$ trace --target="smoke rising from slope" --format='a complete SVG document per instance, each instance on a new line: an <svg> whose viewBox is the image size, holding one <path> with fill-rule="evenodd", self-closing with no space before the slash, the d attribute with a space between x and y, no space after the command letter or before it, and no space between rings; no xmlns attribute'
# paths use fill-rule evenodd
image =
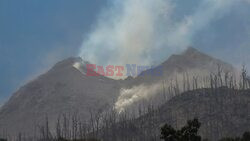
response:
<svg viewBox="0 0 250 141"><path fill-rule="evenodd" d="M134 102L139 102L141 100L145 99L149 100L149 98L153 97L155 94L160 93L162 85L160 84L156 84L154 85L146 86L144 85L136 86L130 89L122 89L120 93L120 95L116 103L115 104L115 110L119 113L123 112L126 108L132 104L136 103Z"/></svg>
<svg viewBox="0 0 250 141"><path fill-rule="evenodd" d="M83 42L80 53L80 56L85 60L93 63L105 65L110 64L117 64L121 65L128 64L153 65L163 62L170 55L181 51L192 44L192 39L199 31L208 26L212 22L226 14L234 3L240 1L232 0L202 0L195 6L195 10L191 14L182 16L182 20L176 20L173 16L178 3L172 0L113 0L112 5L101 14L93 30ZM127 90L121 90L120 96L115 106L116 109L120 112L128 105L132 104L137 101L150 97L158 92L158 89L157 85L153 85L151 89L146 89L144 85Z"/></svg>
<svg viewBox="0 0 250 141"><path fill-rule="evenodd" d="M93 63L105 65L110 64L118 64L123 65L129 63L145 65L150 65L153 63L159 63L163 61L171 54L181 51L191 44L192 46L192 37L200 30L206 27L211 22L225 13L236 0L201 0L196 9L192 14L183 16L184 18L180 20L175 20L173 16L175 9L178 5L171 0L113 0L111 6L107 9L103 11L92 31L83 42L80 52L80 56L84 59Z"/></svg>
<svg viewBox="0 0 250 141"><path fill-rule="evenodd" d="M194 69L187 69L183 72L179 72L175 71L170 75L164 77L164 80L159 80L159 82L154 84L148 85L141 84L141 85L126 89L122 89L120 92L120 95L117 100L115 104L114 109L119 113L121 113L126 110L132 107L133 108L136 104L146 102L153 102L154 106L163 103L170 98L175 95L192 89L203 88L210 88L211 86L210 80L211 74L217 74L218 72L218 67L216 63L207 64L207 65L211 65L209 69L196 68ZM227 72L228 78L233 77L234 77L236 82L237 82L241 79L236 76L238 76L236 70L229 65L229 66L224 65L220 67L221 71L221 75L224 79ZM225 80L222 80L224 85L226 83ZM171 89L172 93L168 91ZM194 82L196 81L197 83ZM158 102L157 100L158 97Z"/></svg>

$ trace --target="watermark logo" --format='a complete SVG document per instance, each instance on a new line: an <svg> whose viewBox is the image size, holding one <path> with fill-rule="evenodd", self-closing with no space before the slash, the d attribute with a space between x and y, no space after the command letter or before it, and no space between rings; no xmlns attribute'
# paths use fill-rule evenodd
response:
<svg viewBox="0 0 250 141"><path fill-rule="evenodd" d="M135 77L136 76L147 76L145 75L152 76L162 76L163 74L163 67L161 66L153 67L155 66L145 66L133 64L126 64L126 66L116 65L112 65L102 66L94 64L86 64L87 71L86 75L89 76L101 76L99 75L110 77L118 77L131 76Z"/></svg>

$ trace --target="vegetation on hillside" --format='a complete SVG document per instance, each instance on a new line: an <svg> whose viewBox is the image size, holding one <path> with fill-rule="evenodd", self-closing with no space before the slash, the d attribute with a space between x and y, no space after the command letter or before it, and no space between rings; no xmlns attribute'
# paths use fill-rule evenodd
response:
<svg viewBox="0 0 250 141"><path fill-rule="evenodd" d="M71 115L63 114L59 116L55 127L52 127L49 121L49 115L45 117L44 123L37 125L35 125L38 132L34 135L28 136L24 133L20 132L14 139L17 141L34 140L41 141L95 141L96 138L104 141L115 141L119 140L124 141L141 141L152 140L156 141L162 139L166 141L200 141L201 137L198 131L201 125L197 119L192 120L187 122L187 125L183 126L180 130L177 130L181 125L178 120L172 117L178 117L178 109L172 109L170 113L162 113L162 107L154 107L154 105L144 105L138 107L137 112L133 113L130 112L118 113L112 109L109 111L104 112L89 110L90 119L81 119L75 114ZM206 127L207 133L212 139L217 139L222 137L222 135L214 134L214 132L219 133L223 132L223 121L225 120L229 121L234 119L228 116L223 112L228 103L238 101L242 103L239 98L234 101L232 96L241 96L249 93L250 81L247 77L247 75L245 67L242 68L242 72L239 81L235 78L234 74L227 72L222 72L222 68L218 67L218 71L215 75L213 72L210 76L200 78L197 76L190 77L187 72L184 75L184 79L183 84L179 84L176 77L175 83L171 81L169 86L165 86L163 82L163 97L170 96L173 100L169 102L176 100L182 100L182 91L186 92L183 94L192 94L196 96L199 101L203 97L208 100L207 112L210 123L205 123L202 127ZM249 133L246 132L242 137L234 138L224 138L219 141L244 141L249 138ZM217 113L218 107L215 107L216 104L220 105L219 110L222 111L217 119L214 119ZM197 114L194 109L201 105L192 105L196 106L186 114L194 113ZM166 123L160 131L159 126L161 124L162 120ZM238 103L233 103L235 109L240 109ZM4 133L3 137L9 140L13 139ZM165 119L163 114L168 114L169 118ZM221 95L228 95L225 97L221 97ZM7 141L4 139L0 139L0 141ZM134 113L140 113L138 115ZM184 99L183 101L188 101Z"/></svg>
<svg viewBox="0 0 250 141"><path fill-rule="evenodd" d="M201 123L197 120L199 119L194 119L192 120L188 120L186 125L179 130L174 129L171 125L165 124L161 129L161 139L163 139L165 141L210 141L207 139L201 139L203 138L199 135L198 134L199 129L201 125ZM237 137L233 138L229 137L225 137L219 140L220 141L250 141L250 132L246 132L241 136L243 137Z"/></svg>
<svg viewBox="0 0 250 141"><path fill-rule="evenodd" d="M175 130L171 125L165 124L161 129L161 139L163 139L165 141L201 141L201 136L198 135L198 131L201 125L201 123L197 120L199 119L195 119L193 120L189 120L186 125L179 130Z"/></svg>

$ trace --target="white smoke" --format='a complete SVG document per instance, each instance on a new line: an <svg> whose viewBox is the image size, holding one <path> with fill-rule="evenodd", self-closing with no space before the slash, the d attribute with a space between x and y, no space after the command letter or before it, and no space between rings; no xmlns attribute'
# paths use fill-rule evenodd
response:
<svg viewBox="0 0 250 141"><path fill-rule="evenodd" d="M237 0L200 0L195 9L190 15L185 15L183 19L177 20L173 16L178 3L176 3L172 0L113 0L112 6L103 11L92 31L84 41L81 48L80 55L84 60L89 61L93 63L105 65L110 64L114 65L117 64L121 65L128 64L151 65L154 63L160 63L166 59L171 54L181 51L191 44L192 46L192 39L196 33L205 28L212 22L221 17L229 11L231 7L235 2L240 2ZM158 92L158 85L154 85L147 88L143 85L127 90L121 90L120 96L115 106L118 111L123 110L128 105L132 104L140 99L149 97Z"/></svg>
<svg viewBox="0 0 250 141"><path fill-rule="evenodd" d="M78 70L82 69L81 68L81 63L80 62L76 62L73 64L74 65L72 66Z"/></svg>
<svg viewBox="0 0 250 141"><path fill-rule="evenodd" d="M204 28L217 18L221 17L233 4L237 0L201 0L197 5L198 8L190 15L185 15L182 20L174 20L173 14L177 3L171 0L113 0L112 5L107 9L103 11L92 31L83 42L80 53L80 55L83 59L93 63L105 65L110 64L116 64L123 65L128 63L144 65L150 65L153 63L159 63L165 60L170 54L184 50L187 46L192 45L192 38L198 31Z"/></svg>
<svg viewBox="0 0 250 141"><path fill-rule="evenodd" d="M129 89L121 89L120 95L116 103L115 104L115 110L119 113L123 112L127 107L135 103L135 102L139 102L141 100L148 100L156 94L160 93L162 85L163 84L157 84L148 86L144 85L134 86L133 88Z"/></svg>
<svg viewBox="0 0 250 141"><path fill-rule="evenodd" d="M167 1L163 0L124 0L122 1L114 0L113 5L110 9L104 12L101 16L97 23L96 27L86 40L84 40L80 56L92 62L99 64L123 64L130 63L149 64L151 57L150 53L153 48L151 47L158 47L159 41L164 39L164 36L160 36L159 29L163 27L163 23L167 25L171 9L171 5L168 0Z"/></svg>
<svg viewBox="0 0 250 141"><path fill-rule="evenodd" d="M216 74L218 68L214 68L217 64L210 63L210 69L205 68L207 69L198 68L185 70L185 72L179 72L175 71L171 74L167 76L162 76L164 77L164 81L149 85L145 85L143 84L127 89L121 89L120 94L117 101L116 102L114 107L117 112L120 113L134 106L139 103L145 102L149 104L151 104L151 102L158 102L153 104L155 105L153 106L159 105L163 103L170 98L175 95L174 92L171 94L168 92L169 88L173 88L173 87L177 88L178 86L178 93L181 93L185 91L193 89L194 85L193 84L193 78L196 78L198 83L197 84L197 88L209 88L211 85L210 81L210 77L211 73ZM227 66L223 65L221 69L222 69L222 77L224 77L226 71L231 73L227 74L236 78L236 80L240 80L235 73L238 73L230 66L231 65ZM184 82L185 84L185 89L184 86ZM224 81L223 79L223 83L225 83Z"/></svg>

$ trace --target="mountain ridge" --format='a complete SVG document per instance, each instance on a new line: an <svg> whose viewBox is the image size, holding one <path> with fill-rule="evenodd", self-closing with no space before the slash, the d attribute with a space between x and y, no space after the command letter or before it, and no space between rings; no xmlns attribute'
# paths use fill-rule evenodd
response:
<svg viewBox="0 0 250 141"><path fill-rule="evenodd" d="M115 80L102 76L86 76L81 71L74 67L74 63L84 61L80 58L72 57L56 63L47 73L41 75L20 88L17 92L15 92L8 102L5 103L0 110L0 125L7 129L16 133L20 131L31 133L33 132L33 127L34 123L38 124L44 120L44 115L49 115L53 124L57 120L58 116L64 113L70 113L79 112L81 118L85 119L89 118L89 114L90 110L104 111L113 107L117 99L119 98L122 88L127 88L136 87L140 85L151 85L163 81L163 80L170 81L170 79L175 78L176 72L182 73L196 69L203 73L204 69L209 72L217 67L217 62L229 70L234 70L231 66L221 61L212 58L212 64L205 54L204 55L195 49L189 48L184 55L182 54L177 57L171 57L163 63L162 62L164 71L162 76L139 76L135 78L120 80ZM199 62L199 58L203 58L203 56L206 56L201 62ZM172 61L171 58L175 58L176 61ZM24 126L26 130L23 130Z"/></svg>
<svg viewBox="0 0 250 141"><path fill-rule="evenodd" d="M121 122L116 124L114 132L113 130L104 131L104 134L109 134L105 132L110 132L115 135L115 138L103 139L105 141L115 141L118 139L137 140L152 141L150 140L160 141L160 128L164 126L166 123L176 129L179 129L185 125L187 121L196 118L198 118L201 123L201 127L199 131L199 135L201 135L203 139L207 139L209 140L216 141L224 137L235 137L240 136L246 131L250 131L250 117L249 113L250 105L248 104L250 101L250 89L244 90L238 90L226 87L215 88L217 89L209 88L205 88L187 91L179 95L174 97L159 107L155 109L151 109L147 106L146 109L149 108L147 113L135 119L127 119L127 121L122 120ZM124 126L126 123L134 126Z"/></svg>

